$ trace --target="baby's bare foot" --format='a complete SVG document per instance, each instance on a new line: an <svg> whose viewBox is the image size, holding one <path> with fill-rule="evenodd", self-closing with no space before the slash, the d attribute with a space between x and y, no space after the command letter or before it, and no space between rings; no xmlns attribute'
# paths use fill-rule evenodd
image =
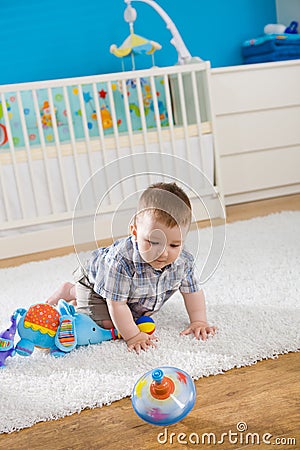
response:
<svg viewBox="0 0 300 450"><path fill-rule="evenodd" d="M77 307L77 303L76 299L72 300L68 302L75 307L76 305Z"/></svg>
<svg viewBox="0 0 300 450"><path fill-rule="evenodd" d="M46 303L51 305L55 305L58 303L59 299L63 299L69 302L73 301L72 302L73 305L76 306L75 289L75 285L69 282L65 282L60 286L58 290L53 293L46 301Z"/></svg>

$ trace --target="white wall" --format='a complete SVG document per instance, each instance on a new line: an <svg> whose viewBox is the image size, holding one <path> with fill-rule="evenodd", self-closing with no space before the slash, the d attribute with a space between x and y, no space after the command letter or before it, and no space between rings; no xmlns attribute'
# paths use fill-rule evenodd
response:
<svg viewBox="0 0 300 450"><path fill-rule="evenodd" d="M287 26L289 25L291 21L295 20L299 23L298 28L298 34L300 31L300 0L276 0L277 18L277 22L283 24Z"/></svg>

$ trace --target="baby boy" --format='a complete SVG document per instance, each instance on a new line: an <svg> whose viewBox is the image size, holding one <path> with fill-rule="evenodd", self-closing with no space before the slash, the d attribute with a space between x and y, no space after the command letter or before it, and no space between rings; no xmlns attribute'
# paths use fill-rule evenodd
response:
<svg viewBox="0 0 300 450"><path fill-rule="evenodd" d="M107 329L115 327L126 342L129 349L139 352L155 345L156 337L140 331L135 322L139 317L157 312L168 299L178 290L182 294L190 322L187 328L182 331L182 335L193 334L197 338L207 339L208 334L214 335L217 327L208 325L206 314L205 300L199 279L195 271L194 257L182 247L190 227L192 214L190 201L184 191L175 183L157 183L148 187L141 195L133 222L130 226L131 237L120 239L108 247L95 250L89 260L74 272L74 284L66 282L46 301L50 304L56 304L60 298L73 302L78 312L86 313L100 326Z"/></svg>

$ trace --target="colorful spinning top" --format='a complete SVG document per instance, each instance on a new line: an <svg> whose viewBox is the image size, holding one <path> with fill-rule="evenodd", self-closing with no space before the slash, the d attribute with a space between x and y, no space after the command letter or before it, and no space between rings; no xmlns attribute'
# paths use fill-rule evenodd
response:
<svg viewBox="0 0 300 450"><path fill-rule="evenodd" d="M190 376L182 370L174 367L162 367L149 371L138 380L133 389L132 396L132 401L133 407L138 416L145 421L151 424L165 426L173 424L181 420L190 412L194 405L196 400L196 392L194 383Z"/></svg>

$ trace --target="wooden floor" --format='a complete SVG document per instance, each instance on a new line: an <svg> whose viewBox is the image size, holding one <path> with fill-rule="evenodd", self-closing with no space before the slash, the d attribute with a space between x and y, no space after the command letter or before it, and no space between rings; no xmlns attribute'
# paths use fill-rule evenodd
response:
<svg viewBox="0 0 300 450"><path fill-rule="evenodd" d="M197 394L196 405L190 414L179 423L166 428L156 427L143 422L136 416L132 408L130 399L126 398L102 409L87 410L61 420L37 424L31 428L0 437L0 449L11 450L24 450L47 449L55 450L80 449L95 449L118 450L137 449L146 450L162 448L178 449L186 447L191 448L240 449L249 448L258 450L271 448L286 449L300 449L300 405L299 401L300 385L300 353L290 353L273 360L262 361L253 366L230 370L224 374L201 379L196 382ZM228 222L250 218L284 210L300 210L300 194L287 197L232 206L227 209ZM7 265L15 265L25 262L23 258L7 261ZM200 443L204 433L212 433L210 446L207 435L204 445ZM59 255L61 251L39 255L39 259ZM27 257L26 261L36 259L37 255ZM246 440L246 433L251 433L248 444ZM247 432L242 432L243 427L247 426ZM263 443L263 435L269 444ZM214 436L217 443L213 445ZM253 444L251 438L255 439Z"/></svg>

